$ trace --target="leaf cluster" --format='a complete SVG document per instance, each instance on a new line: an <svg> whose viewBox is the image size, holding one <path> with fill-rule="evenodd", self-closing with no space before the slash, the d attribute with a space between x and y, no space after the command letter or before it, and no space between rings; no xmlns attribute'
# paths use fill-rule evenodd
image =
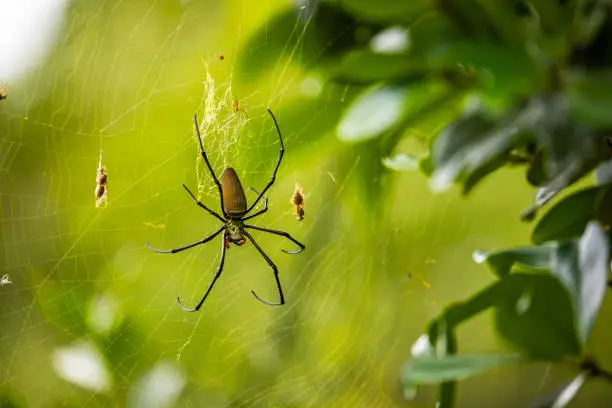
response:
<svg viewBox="0 0 612 408"><path fill-rule="evenodd" d="M265 30L251 38L252 45L261 44L263 35L269 36L266 46L245 57L251 67L257 64L262 74L271 63L273 51L287 44L299 53L303 68L324 72L330 82L351 85L360 89L336 124L337 137L348 144L374 144L385 172L419 170L431 178L432 189L443 190L457 184L467 196L483 179L504 166L524 166L526 182L537 189L533 205L520 214L523 221L536 221L539 210L567 188L568 193L539 218L532 232L532 246L474 252L474 261L486 264L498 279L466 301L449 306L430 325L414 346L412 356L402 373L406 394L411 395L418 384L441 383L438 407L453 406L456 382L499 365L527 361L578 361L579 373L574 380L540 402L539 407L565 407L588 378L612 376L586 355L588 339L606 294L610 271L612 211L612 3L601 0L417 0L402 2L378 2L355 0L308 1L297 10L282 12ZM457 355L456 327L486 310L492 310L497 333L518 352L510 355ZM401 141L415 135L426 137L427 152L418 154L401 150ZM594 173L595 185L583 189L569 188Z"/></svg>

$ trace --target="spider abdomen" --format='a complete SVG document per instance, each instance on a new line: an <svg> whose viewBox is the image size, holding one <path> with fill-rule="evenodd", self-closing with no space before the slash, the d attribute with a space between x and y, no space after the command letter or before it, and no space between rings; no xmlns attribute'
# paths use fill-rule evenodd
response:
<svg viewBox="0 0 612 408"><path fill-rule="evenodd" d="M223 204L225 212L231 217L238 217L244 215L247 209L247 203L245 193L237 174L233 168L229 167L224 170L220 176L220 182L222 187L223 197Z"/></svg>

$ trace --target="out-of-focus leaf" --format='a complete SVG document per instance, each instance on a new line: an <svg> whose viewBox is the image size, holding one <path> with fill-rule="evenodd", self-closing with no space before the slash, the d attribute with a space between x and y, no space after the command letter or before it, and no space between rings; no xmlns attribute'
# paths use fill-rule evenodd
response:
<svg viewBox="0 0 612 408"><path fill-rule="evenodd" d="M403 153L399 153L391 157L385 158L384 157L382 161L384 166L392 170L399 171L403 171L414 170L418 168L419 164L421 158L417 156Z"/></svg>
<svg viewBox="0 0 612 408"><path fill-rule="evenodd" d="M581 191L563 199L548 211L540 220L532 232L532 241L536 244L541 244L547 241L558 240L567 240L581 235L588 222L595 217L595 202L600 188L593 187Z"/></svg>
<svg viewBox="0 0 612 408"><path fill-rule="evenodd" d="M609 159L598 166L595 172L595 176L597 184L600 185L612 183L612 159Z"/></svg>
<svg viewBox="0 0 612 408"><path fill-rule="evenodd" d="M495 324L498 334L523 353L531 358L557 361L570 356L576 356L580 354L581 348L575 328L571 301L567 291L556 278L550 275L514 273L503 279L506 283L504 290L500 294L495 311Z"/></svg>
<svg viewBox="0 0 612 408"><path fill-rule="evenodd" d="M527 181L533 186L539 186L544 184L547 178L544 168L544 152L540 149L536 153L529 169L527 173Z"/></svg>
<svg viewBox="0 0 612 408"><path fill-rule="evenodd" d="M538 210L558 194L562 189L550 189L546 187L542 187L536 192L536 196L534 205L525 210L521 215L521 220L524 221L529 222L533 220L537 214Z"/></svg>
<svg viewBox="0 0 612 408"><path fill-rule="evenodd" d="M532 90L540 88L544 79L543 67L525 52L491 43L481 42L456 41L440 45L429 50L426 56L427 63L431 69L438 70L455 67L459 64L472 68L479 72L480 84L484 89L495 90L495 93L509 96L530 94Z"/></svg>
<svg viewBox="0 0 612 408"><path fill-rule="evenodd" d="M392 22L411 22L417 17L426 11L430 6L430 1L426 0L414 0L402 2L392 1L351 0L345 0L340 4L349 12L365 19L375 21L379 21L387 23Z"/></svg>
<svg viewBox="0 0 612 408"><path fill-rule="evenodd" d="M446 307L440 316L430 321L427 330L429 340L433 344L437 343L440 332L441 323L449 330L453 330L460 324L474 317L484 311L496 305L496 303L505 291L505 286L511 281L501 280L492 284L465 301L456 303Z"/></svg>
<svg viewBox="0 0 612 408"><path fill-rule="evenodd" d="M467 176L463 183L462 193L464 196L468 195L477 184L479 182L487 176L507 164L508 158L508 154L501 154L503 155L496 156L494 160L492 160L476 170Z"/></svg>
<svg viewBox="0 0 612 408"><path fill-rule="evenodd" d="M532 405L531 408L564 408L571 402L588 378L588 373L582 372L570 382L561 387L552 394Z"/></svg>
<svg viewBox="0 0 612 408"><path fill-rule="evenodd" d="M416 75L424 75L426 71L426 63L410 58L403 54L383 54L375 53L367 49L356 50L351 51L344 56L339 66L332 71L333 79L340 82L344 82L360 84L368 84L383 80L394 80L410 78Z"/></svg>
<svg viewBox="0 0 612 408"><path fill-rule="evenodd" d="M402 370L402 381L412 384L416 383L421 384L427 384L466 379L482 373L499 366L503 365L516 363L521 361L521 357L516 355L452 355L444 357L427 357L427 356L412 358Z"/></svg>
<svg viewBox="0 0 612 408"><path fill-rule="evenodd" d="M473 112L457 120L445 128L436 138L432 153L435 169L431 182L432 188L437 191L447 189L453 181L464 181L468 191L474 185L475 181L482 179L486 173L500 167L504 158L508 156L509 152L521 142L523 129L530 126L539 116L541 112L534 112L529 107L510 114L499 122L479 111Z"/></svg>
<svg viewBox="0 0 612 408"><path fill-rule="evenodd" d="M367 90L358 97L343 116L337 127L337 133L340 140L347 142L358 142L368 140L379 136L383 133L399 123L406 114L408 106L409 88L406 86L392 86L383 85L373 87Z"/></svg>
<svg viewBox="0 0 612 408"><path fill-rule="evenodd" d="M424 15L416 20L409 28L410 48L411 56L418 60L422 60L429 50L443 44L463 38L456 26L447 18L439 13L435 12L431 12Z"/></svg>
<svg viewBox="0 0 612 408"><path fill-rule="evenodd" d="M545 191L559 191L578 180L595 168L598 164L607 158L608 150L604 140L600 134L596 133L589 127L572 122L568 115L568 102L562 94L549 94L533 100L532 104L539 105L545 114L533 130L539 143L545 151L545 160L544 167L549 179L542 187Z"/></svg>
<svg viewBox="0 0 612 408"><path fill-rule="evenodd" d="M473 253L473 258L476 263L481 263L486 262L487 266L499 277L502 278L510 273L511 269L515 264L534 269L547 269L550 265L550 260L551 252L555 248L552 246L545 245L541 246L521 247L492 251L477 251Z"/></svg>
<svg viewBox="0 0 612 408"><path fill-rule="evenodd" d="M597 196L595 203L595 211L597 220L605 227L609 227L612 226L612 184L608 184L601 187L600 191Z"/></svg>
<svg viewBox="0 0 612 408"><path fill-rule="evenodd" d="M596 222L589 222L580 240L567 242L559 245L552 253L551 260L551 271L567 289L573 302L574 318L579 337L583 345L587 342L593 324L601 307L605 293L610 267L610 252L608 236L601 226Z"/></svg>
<svg viewBox="0 0 612 408"><path fill-rule="evenodd" d="M419 161L419 168L424 175L428 176L428 177L432 175L434 170L433 163L431 159L431 155L427 154L429 155L422 156L420 160Z"/></svg>
<svg viewBox="0 0 612 408"><path fill-rule="evenodd" d="M339 139L348 142L360 142L380 136L385 132L396 133L402 133L407 121L414 120L427 113L427 107L433 106L437 108L436 102L441 99L446 99L448 94L448 88L445 84L438 82L418 82L403 86L385 85L379 85L368 88L353 102L345 113L337 127L337 132ZM386 140L384 150L391 152L396 145Z"/></svg>
<svg viewBox="0 0 612 408"><path fill-rule="evenodd" d="M602 71L600 72L574 72L568 75L566 79L566 90L569 106L569 110L573 118L577 120L591 125L596 128L609 129L612 125L612 115L609 114L612 110L612 71Z"/></svg>

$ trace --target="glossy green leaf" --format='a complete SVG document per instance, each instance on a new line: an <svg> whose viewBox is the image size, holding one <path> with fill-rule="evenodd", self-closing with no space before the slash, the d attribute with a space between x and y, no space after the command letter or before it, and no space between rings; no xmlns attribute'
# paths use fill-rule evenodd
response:
<svg viewBox="0 0 612 408"><path fill-rule="evenodd" d="M542 217L532 232L532 241L536 244L541 244L547 241L560 240L565 240L580 236L588 222L595 217L595 204L599 189L595 186L578 192L561 200Z"/></svg>
<svg viewBox="0 0 612 408"><path fill-rule="evenodd" d="M543 245L544 246L521 247L492 251L477 251L473 253L473 258L476 263L486 263L489 268L499 277L503 277L509 273L514 265L519 265L534 269L548 269L550 262L551 251L555 250L553 246Z"/></svg>
<svg viewBox="0 0 612 408"><path fill-rule="evenodd" d="M589 377L588 374L583 372L578 375L570 382L564 385L552 394L533 405L532 408L564 408L573 400L584 384Z"/></svg>
<svg viewBox="0 0 612 408"><path fill-rule="evenodd" d="M403 153L399 153L391 157L383 158L382 162L385 167L397 171L408 171L417 169L421 158L419 156L411 155Z"/></svg>
<svg viewBox="0 0 612 408"><path fill-rule="evenodd" d="M581 349L574 323L572 303L568 292L555 277L545 274L534 274L514 273L503 279L505 283L504 290L500 295L494 310L495 326L498 334L525 355L531 358L556 361L572 356L576 356L581 353Z"/></svg>
<svg viewBox="0 0 612 408"><path fill-rule="evenodd" d="M576 327L583 346L587 342L592 327L600 309L604 298L610 267L610 244L607 234L597 222L589 222L580 240L576 240L560 244L552 254L551 259L551 271L565 287L569 293L572 300Z"/></svg>
<svg viewBox="0 0 612 408"><path fill-rule="evenodd" d="M577 120L591 125L597 128L608 129L612 126L612 115L609 114L612 110L612 71L602 71L600 72L574 72L567 76L566 81L566 92L568 97L570 112L573 118Z"/></svg>
<svg viewBox="0 0 612 408"><path fill-rule="evenodd" d="M408 364L402 369L402 381L412 384L416 383L421 384L428 384L449 381L463 380L483 373L496 367L509 364L513 364L521 361L521 357L516 355L453 355L444 357L420 357L412 358Z"/></svg>

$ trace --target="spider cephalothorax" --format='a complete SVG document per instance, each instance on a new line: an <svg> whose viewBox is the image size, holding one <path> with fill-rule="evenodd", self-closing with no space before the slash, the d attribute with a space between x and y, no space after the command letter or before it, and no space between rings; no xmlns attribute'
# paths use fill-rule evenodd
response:
<svg viewBox="0 0 612 408"><path fill-rule="evenodd" d="M186 311L198 311L203 304L223 270L226 250L230 242L240 246L244 244L248 238L273 270L280 297L279 303L273 303L262 300L253 290L253 295L261 302L272 306L281 305L285 303L277 267L247 231L247 228L283 236L290 240L300 247L295 251L282 251L289 254L296 254L304 250L305 246L296 240L286 232L259 227L244 222L268 211L268 200L264 195L273 184L284 153L284 146L279 126L272 112L268 109L269 113L273 120L280 140L280 154L271 178L261 193L251 189L259 195L248 207L244 190L234 169L229 167L222 172L220 180L216 177L204 150L202 141L197 122L197 117L194 117L195 125L200 146L200 152L206 164L219 191L222 215L210 209L200 202L187 187L183 185L196 204L221 221L223 224L217 231L206 237L189 245L169 250L157 250L147 245L151 250L161 253L176 253L206 243L222 233L222 246L220 262L217 271L204 295L198 304L192 309L185 308L177 296L178 304ZM262 197L264 201L264 208L248 216Z"/></svg>

